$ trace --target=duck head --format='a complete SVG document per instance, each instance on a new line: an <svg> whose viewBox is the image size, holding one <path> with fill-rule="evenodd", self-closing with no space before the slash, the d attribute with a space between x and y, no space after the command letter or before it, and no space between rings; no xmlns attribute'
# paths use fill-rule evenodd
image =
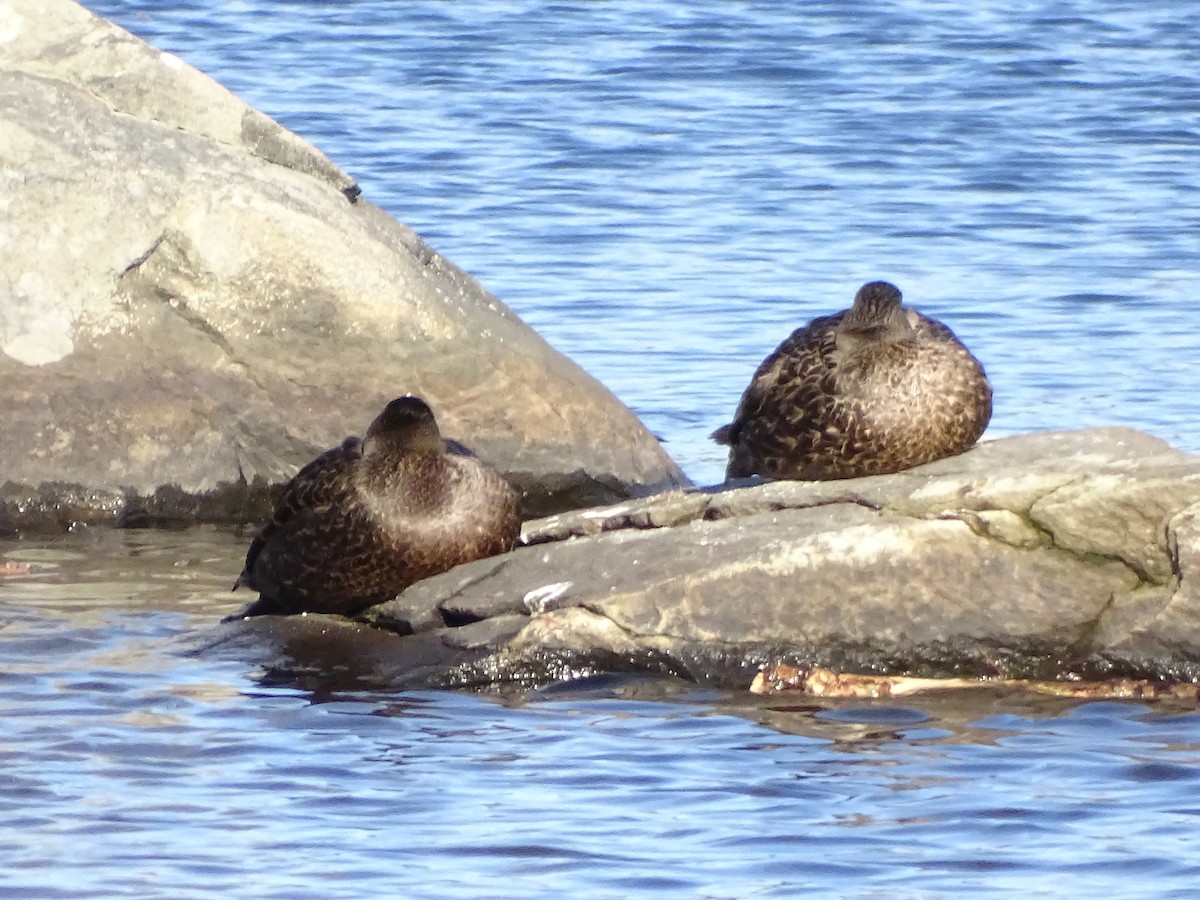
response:
<svg viewBox="0 0 1200 900"><path fill-rule="evenodd" d="M897 287L887 281L874 281L863 285L856 293L852 307L843 317L840 330L844 333L851 333L863 339L902 340L913 335L913 330L905 309L901 306L902 294Z"/></svg>
<svg viewBox="0 0 1200 900"><path fill-rule="evenodd" d="M408 453L441 452L443 446L439 429L431 408L420 398L410 394L392 400L368 427L364 441L363 451L366 456L382 453Z"/></svg>

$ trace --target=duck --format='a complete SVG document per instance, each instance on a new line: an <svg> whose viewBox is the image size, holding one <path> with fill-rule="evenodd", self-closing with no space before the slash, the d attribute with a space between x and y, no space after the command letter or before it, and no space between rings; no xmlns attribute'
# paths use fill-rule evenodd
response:
<svg viewBox="0 0 1200 900"><path fill-rule="evenodd" d="M494 468L482 461L463 444L443 438L432 409L423 399L410 394L391 400L367 428L364 437L351 436L306 464L286 485L271 518L253 538L233 590L243 587L259 592L259 598L225 621L275 614L324 613L350 616L369 606L391 599L409 585L465 562L510 551L519 540L521 521L518 494Z"/></svg>
<svg viewBox="0 0 1200 900"><path fill-rule="evenodd" d="M904 306L899 288L884 280L863 284L849 309L816 318L794 332L759 365L730 422L713 431L711 439L730 448L725 480L758 475L773 479L828 480L894 473L966 451L976 443L988 425L992 411L992 389L982 364L944 323Z"/></svg>

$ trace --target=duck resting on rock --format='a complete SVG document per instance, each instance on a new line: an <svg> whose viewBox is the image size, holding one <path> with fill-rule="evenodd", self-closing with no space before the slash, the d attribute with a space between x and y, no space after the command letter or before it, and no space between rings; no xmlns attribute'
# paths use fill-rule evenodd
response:
<svg viewBox="0 0 1200 900"><path fill-rule="evenodd" d="M271 519L252 541L234 590L243 586L259 592L259 598L229 620L259 615L310 612L348 614L390 599L412 583L466 562L510 550L518 540L521 525L518 496L501 475L457 442L443 439L429 405L412 395L393 399L369 426L363 438L351 437L304 466L287 485Z"/></svg>
<svg viewBox="0 0 1200 900"><path fill-rule="evenodd" d="M988 425L992 409L992 391L982 366L946 325L901 305L901 291L889 282L875 281L860 288L850 309L818 318L796 331L762 362L742 398L732 422L716 430L711 439L730 447L726 479L760 475L778 479L823 480L892 473L963 452L973 446Z"/></svg>

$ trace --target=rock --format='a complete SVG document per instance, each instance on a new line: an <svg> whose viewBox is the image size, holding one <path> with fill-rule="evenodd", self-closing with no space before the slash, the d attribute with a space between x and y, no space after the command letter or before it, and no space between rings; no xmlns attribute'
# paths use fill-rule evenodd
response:
<svg viewBox="0 0 1200 900"><path fill-rule="evenodd" d="M311 146L246 105L209 78L66 0L14 0L0 9L0 246L0 375L6 390L0 450L0 529L59 526L65 521L140 523L169 519L254 520L267 514L271 490L318 452L363 429L386 400L407 391L431 402L447 434L464 441L523 488L531 514L640 496L687 482L653 436L601 385L553 349L507 308L413 233L359 196L354 180Z"/></svg>
<svg viewBox="0 0 1200 900"><path fill-rule="evenodd" d="M833 482L777 482L660 496L546 518L526 525L526 547L418 582L394 600L366 611L363 621L396 632L396 654L414 639L452 649L454 632L469 627L469 654L446 651L442 666L420 670L423 685L488 685L509 680L527 683L602 671L666 672L717 686L747 688L761 667L784 663L874 674L1042 679L1108 677L1187 679L1200 677L1200 460L1129 428L1031 434L986 442L962 455L894 475ZM479 630L495 621L494 636Z"/></svg>

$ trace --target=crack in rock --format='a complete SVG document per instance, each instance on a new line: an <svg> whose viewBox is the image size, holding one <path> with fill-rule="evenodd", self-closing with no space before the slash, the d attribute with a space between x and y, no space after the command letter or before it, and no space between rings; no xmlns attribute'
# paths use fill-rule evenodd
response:
<svg viewBox="0 0 1200 900"><path fill-rule="evenodd" d="M138 269L149 260L151 256L155 253L166 238L166 233L162 232L151 244L147 250L127 265L118 276L118 280Z"/></svg>

